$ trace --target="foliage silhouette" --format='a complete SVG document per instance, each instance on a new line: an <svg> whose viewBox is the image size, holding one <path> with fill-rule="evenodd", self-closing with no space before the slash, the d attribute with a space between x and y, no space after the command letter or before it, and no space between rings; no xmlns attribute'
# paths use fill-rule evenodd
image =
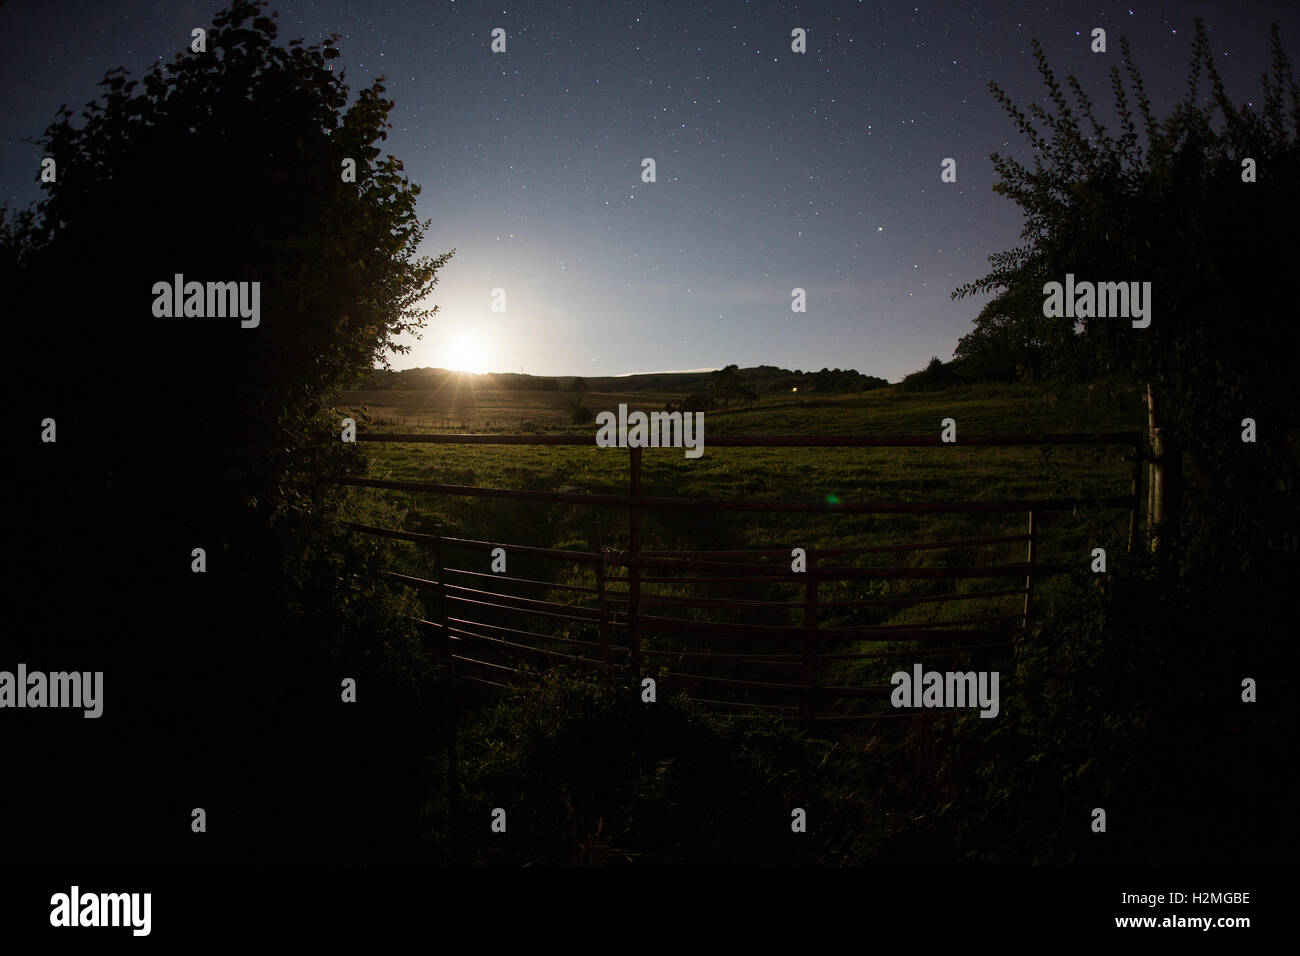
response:
<svg viewBox="0 0 1300 956"><path fill-rule="evenodd" d="M31 731L21 747L47 774L22 799L30 817L31 857L53 862L100 858L118 864L150 860L308 861L401 855L402 835L344 826L348 818L381 819L414 778L414 740L385 734L385 721L423 722L428 661L408 629L417 604L380 586L374 551L342 533L332 515L340 494L317 481L322 471L360 472L362 457L339 441L339 419L324 412L334 391L357 380L406 333L419 333L436 310L420 306L450 255L415 257L425 227L416 216L417 187L381 149L392 104L378 79L351 101L343 73L326 69L336 42L278 45L276 24L259 3L237 1L212 20L205 54L186 50L136 81L113 69L77 122L65 106L39 143L58 171L35 208L2 217L0 268L18 303L20 421L56 420L57 443L39 445L18 483L23 509L11 548L11 579L42 614L16 645L31 667L105 671L106 703L96 746L73 762L50 759L50 741ZM155 317L153 286L178 274L190 282L260 282L260 324L244 329L238 318ZM187 830L191 807L206 806L214 835L205 843ZM340 683L356 678L365 708L341 713ZM84 780L115 780L96 795L95 811L84 813ZM206 549L206 573L190 570L194 548ZM344 159L356 160L356 182L343 182Z"/></svg>
<svg viewBox="0 0 1300 956"><path fill-rule="evenodd" d="M1109 71L1119 133L1106 130L1078 79L1066 78L1073 106L1037 43L1033 46L1050 104L1019 108L995 82L989 87L1034 151L1033 167L994 153L998 192L1015 200L1025 212L1022 246L993 256L991 273L954 291L954 297L996 292L956 351L959 358L988 363L995 355L1031 370L1105 376L1152 389L1167 441L1188 455L1188 476L1183 523L1189 560L1235 569L1296 548L1294 494L1300 471L1295 445L1300 380L1292 373L1300 332L1291 317L1293 264L1300 252L1300 93L1276 27L1272 27L1270 71L1263 76L1263 106L1233 105L1216 70L1205 24L1198 19L1186 96L1163 121L1155 117L1126 39L1121 44L1125 69ZM1067 272L1091 281L1150 281L1154 306L1150 328L1135 329L1123 318L1082 318L1076 335L1071 320L1043 318L1044 283L1063 280ZM1242 420L1249 416L1260 422L1258 443L1242 444ZM1246 158L1255 162L1256 182L1242 181Z"/></svg>

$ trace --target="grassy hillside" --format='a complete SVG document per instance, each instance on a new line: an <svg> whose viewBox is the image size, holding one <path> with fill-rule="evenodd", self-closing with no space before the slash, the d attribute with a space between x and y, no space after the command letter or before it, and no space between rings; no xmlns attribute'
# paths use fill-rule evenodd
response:
<svg viewBox="0 0 1300 956"><path fill-rule="evenodd" d="M567 428L578 402L593 411L616 408L619 403L649 411L662 409L667 402L710 392L711 372L673 372L587 378L580 394L571 389L577 377L463 373L437 369L414 369L401 371L376 371L361 387L342 393L339 406L361 413L375 425L399 426L407 430L509 432ZM850 388L876 388L885 384L884 380L848 371L830 374L793 372L768 365L737 371L738 381L754 389L756 408L784 408L797 392L806 398L810 393L823 401L850 398Z"/></svg>
<svg viewBox="0 0 1300 956"><path fill-rule="evenodd" d="M457 432L462 431L508 433L573 430L571 420L577 396L565 391L487 389L466 384L462 387L437 390L350 390L341 395L339 408L380 430L412 432ZM581 403L595 412L605 408L616 409L619 403L627 403L631 409L661 410L669 399L682 397L674 392L642 392L628 394L585 392Z"/></svg>

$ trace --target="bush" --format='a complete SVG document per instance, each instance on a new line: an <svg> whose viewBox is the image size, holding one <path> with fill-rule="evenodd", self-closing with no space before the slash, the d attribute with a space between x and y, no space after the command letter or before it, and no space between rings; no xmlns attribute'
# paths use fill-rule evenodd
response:
<svg viewBox="0 0 1300 956"><path fill-rule="evenodd" d="M944 364L936 355L930 361L926 368L906 375L900 385L900 390L905 392L934 391L952 388L965 383L967 380L960 362L955 361Z"/></svg>
<svg viewBox="0 0 1300 956"><path fill-rule="evenodd" d="M376 547L339 527L343 491L318 481L322 473L358 475L365 465L356 449L339 442L339 418L318 415L403 334L419 332L432 312L418 308L447 258L413 258L424 230L414 212L419 188L401 176L401 162L379 149L391 106L377 81L351 98L340 74L330 70L334 39L312 46L276 44L276 23L255 3L236 1L212 21L209 55L156 64L136 83L113 69L77 124L64 108L43 136L40 149L72 173L48 184L36 209L0 217L0 279L15 298L14 313L38 317L13 329L15 354L38 354L53 339L68 342L55 374L35 363L15 370L19 419L55 418L59 439L21 475L12 551L24 558L9 579L46 620L14 638L18 658L104 672L112 714L94 745L70 762L34 733L19 735L34 782L14 811L28 822L7 850L47 862L271 862L399 858L417 818L390 812L413 805L430 669L409 625L419 605L385 585ZM188 280L259 283L259 325L241 328L239 318L164 318L148 308L153 284L179 273ZM198 794L226 815L220 839L199 841L169 823L174 807ZM126 783L97 790L93 804L111 827L86 812L84 780L121 780L121 754L141 752ZM141 215L148 196L183 196L202 183L201 210L166 202ZM340 684L354 678L366 707L341 708ZM357 158L358 182L339 189L341 156ZM36 308L59 288L60 309ZM207 567L191 569L201 547Z"/></svg>
<svg viewBox="0 0 1300 956"><path fill-rule="evenodd" d="M1277 708L1242 702L1242 677L1256 677L1278 701L1290 696L1295 681L1283 663L1290 629L1267 613L1273 589L1296 573L1279 567L1269 578L1180 577L1174 567L1145 558L1129 561L1119 558L1104 577L1077 577L1020 649L1014 683L1007 682L998 721L969 721L955 747L998 754L982 769L983 792L967 798L955 838L966 860L1015 864L1214 865L1281 863L1294 859L1296 789L1290 731ZM1092 809L1107 811L1107 833L1092 833Z"/></svg>
<svg viewBox="0 0 1300 956"><path fill-rule="evenodd" d="M439 862L510 864L731 864L796 862L812 847L790 831L790 801L799 790L788 783L813 770L806 746L792 729L772 724L762 732L733 733L699 713L685 699L661 696L655 704L646 704L625 683L609 688L600 678L556 669L531 682L522 693L471 719L460 737L461 780L453 793L433 789L428 805L429 845ZM507 810L506 838L489 833L490 813L496 806Z"/></svg>

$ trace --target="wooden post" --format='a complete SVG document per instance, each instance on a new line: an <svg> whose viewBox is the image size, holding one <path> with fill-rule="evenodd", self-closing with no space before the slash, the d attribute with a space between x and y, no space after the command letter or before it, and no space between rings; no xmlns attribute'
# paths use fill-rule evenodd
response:
<svg viewBox="0 0 1300 956"><path fill-rule="evenodd" d="M450 634L449 635L445 586L445 579L441 548L441 524L437 524L434 530L434 547L436 570L436 579L438 587L439 607L441 631L443 637L445 661L448 670L449 684L454 684L455 669Z"/></svg>
<svg viewBox="0 0 1300 956"><path fill-rule="evenodd" d="M1022 633L1027 634L1029 630L1032 607L1033 585L1033 566L1035 562L1036 525L1034 513L1031 509L1028 513L1028 537L1027 558L1026 562L1029 567L1026 578L1026 591L1024 608Z"/></svg>
<svg viewBox="0 0 1300 956"><path fill-rule="evenodd" d="M603 544L603 534L599 513L596 519L596 577L598 600L598 627L601 656L607 683L612 682L612 671L607 626L607 610L604 567L605 559Z"/></svg>
<svg viewBox="0 0 1300 956"><path fill-rule="evenodd" d="M806 549L806 586L804 616L804 627L811 629L803 639L804 649L803 682L809 691L801 703L801 717L810 724L816 719L816 699L813 694L818 682L817 665L817 637L815 630L817 623L818 581L816 567L817 557L812 549Z"/></svg>
<svg viewBox="0 0 1300 956"><path fill-rule="evenodd" d="M1148 434L1152 452L1150 471L1148 513L1148 529L1152 550L1157 550L1159 539L1159 526L1163 520L1164 492L1164 481L1162 457L1162 444L1155 400L1151 384L1147 384Z"/></svg>
<svg viewBox="0 0 1300 956"><path fill-rule="evenodd" d="M447 692L452 714L450 722L451 732L448 742L448 782L450 802L453 809L458 803L458 733L457 724L458 716L456 678L450 635L448 629L444 568L441 551L441 533L442 527L440 523L434 526L434 546L436 573L438 588L440 621L444 646L445 661L447 669Z"/></svg>
<svg viewBox="0 0 1300 956"><path fill-rule="evenodd" d="M1148 539L1153 550L1154 544L1152 537L1154 529L1154 517L1156 513L1155 502L1155 465L1153 460L1148 459L1147 472L1147 486L1146 490L1147 500L1146 520Z"/></svg>
<svg viewBox="0 0 1300 956"><path fill-rule="evenodd" d="M1171 543L1177 537L1181 488L1181 452L1172 439L1165 435L1161 426L1159 411L1151 385L1147 383L1148 421L1152 457L1148 527L1151 531L1151 549L1155 551Z"/></svg>
<svg viewBox="0 0 1300 956"><path fill-rule="evenodd" d="M638 446L629 446L630 459L629 554L632 562L629 566L629 599L628 610L630 618L629 639L629 663L634 687L639 687L641 674L641 664L639 622L641 527L641 461L642 449Z"/></svg>
<svg viewBox="0 0 1300 956"><path fill-rule="evenodd" d="M1131 474L1131 493L1133 500L1130 517L1128 544L1128 551L1131 555L1134 550L1139 519L1143 447L1139 444L1133 448L1133 458Z"/></svg>

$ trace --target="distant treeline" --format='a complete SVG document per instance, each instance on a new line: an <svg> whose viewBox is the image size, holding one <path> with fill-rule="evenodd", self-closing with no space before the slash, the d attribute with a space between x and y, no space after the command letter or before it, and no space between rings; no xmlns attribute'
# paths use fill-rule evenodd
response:
<svg viewBox="0 0 1300 956"><path fill-rule="evenodd" d="M578 382L578 390L607 393L650 391L704 391L717 379L717 371L669 372L606 377L540 376L517 373L490 373L472 376L479 387L518 391L570 391ZM792 390L824 392L858 392L883 387L889 384L886 379L861 373L851 369L823 369L817 372L785 369L768 365L743 369L728 365L736 378L755 393L788 392ZM444 387L450 377L462 377L468 374L437 368L420 368L404 370L377 369L354 387L365 390L434 390Z"/></svg>
<svg viewBox="0 0 1300 956"><path fill-rule="evenodd" d="M797 370L792 373L782 372L778 390L797 387L801 391L834 392L861 392L884 387L890 384L886 379L861 373L851 369L823 369L817 372L805 372Z"/></svg>

